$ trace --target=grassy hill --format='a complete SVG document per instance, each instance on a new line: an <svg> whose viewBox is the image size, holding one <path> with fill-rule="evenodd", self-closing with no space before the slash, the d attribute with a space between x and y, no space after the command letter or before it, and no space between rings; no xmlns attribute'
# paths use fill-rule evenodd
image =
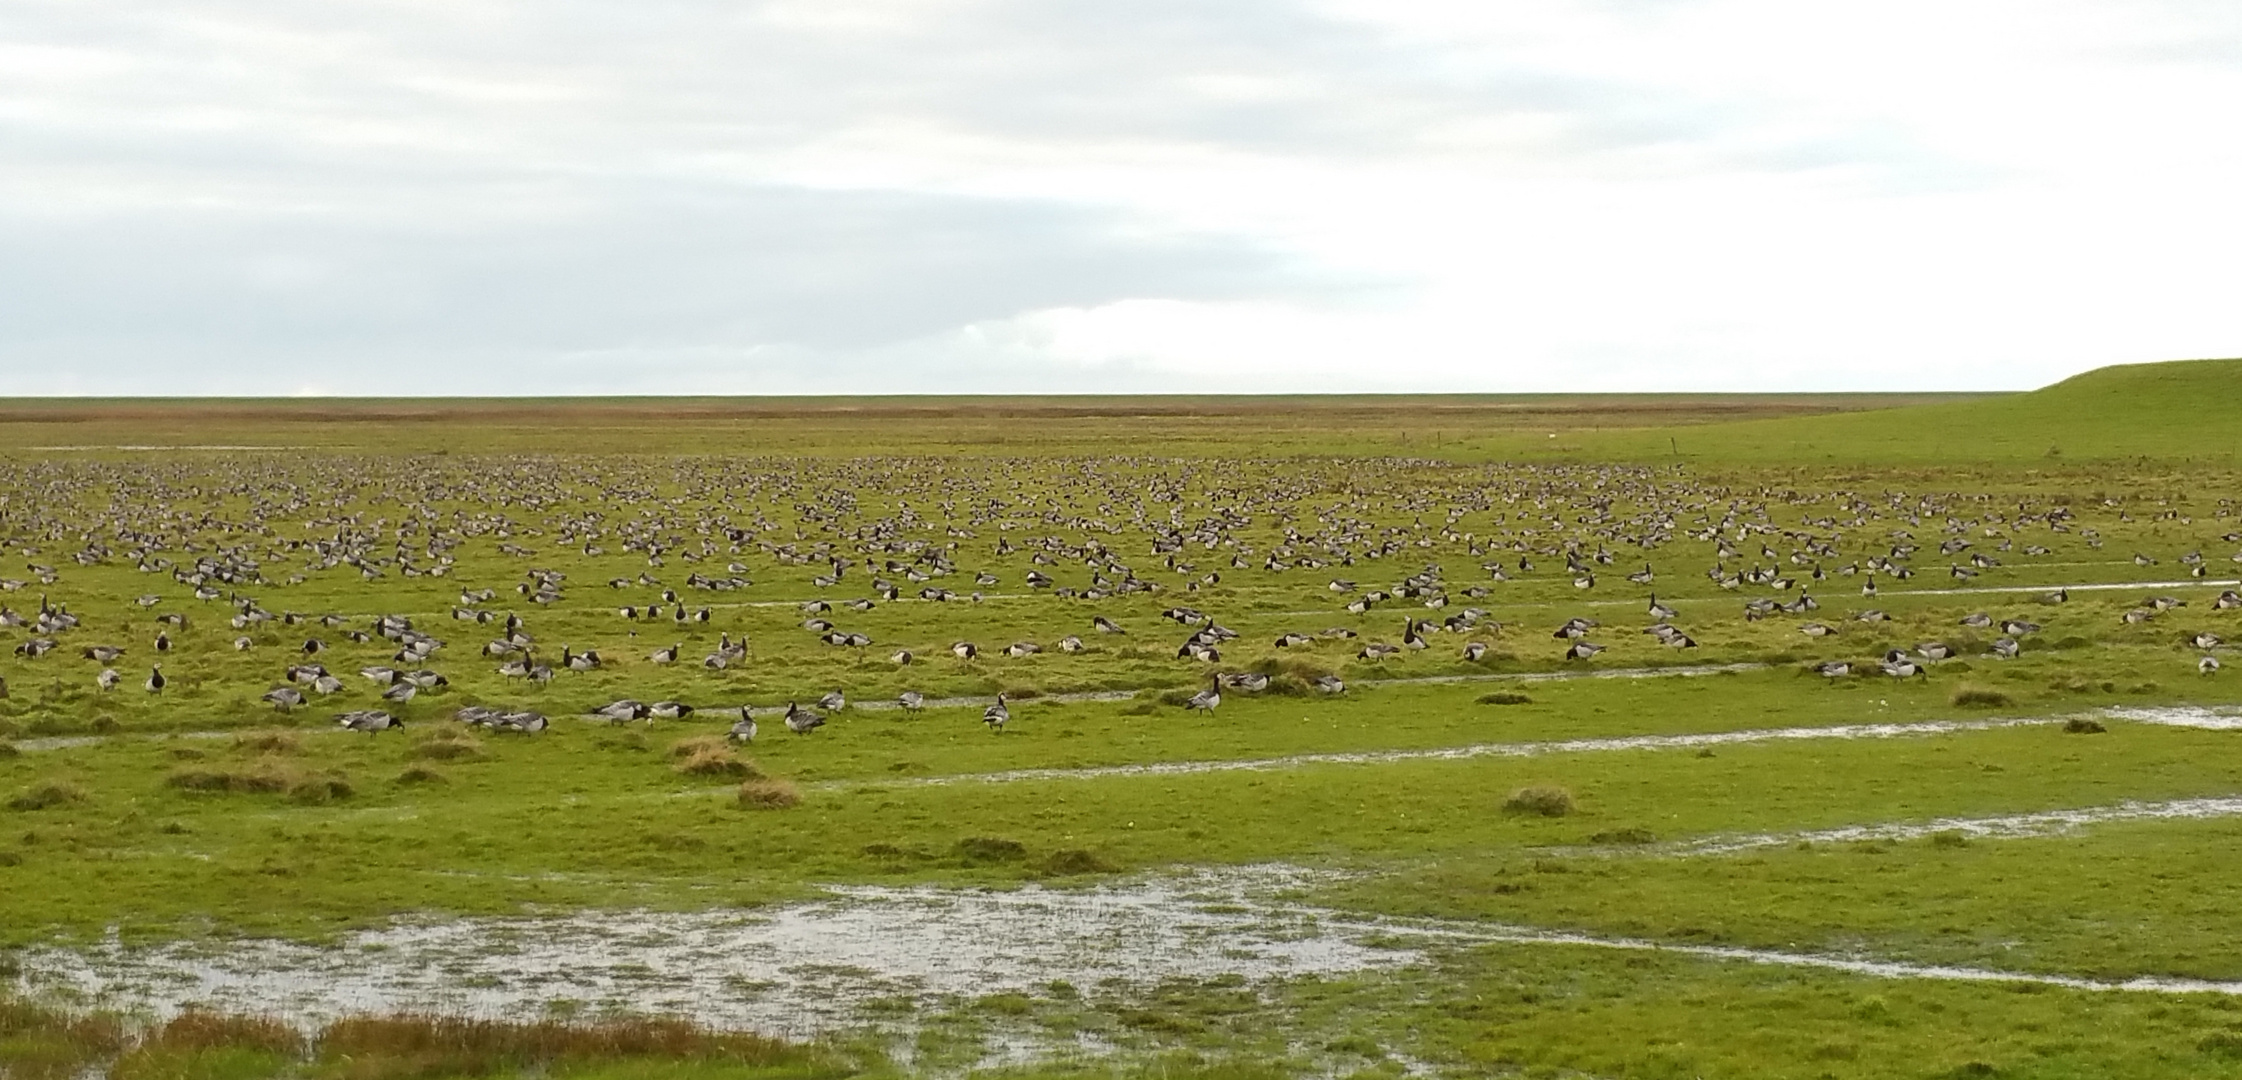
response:
<svg viewBox="0 0 2242 1080"><path fill-rule="evenodd" d="M1642 459L1679 456L1697 460L1821 463L1855 461L1865 463L2057 462L2139 457L2234 462L2242 451L2242 359L2212 359L2114 366L2098 369L2028 393L1880 410L1758 420L1691 427L1583 434L1558 440L1568 456L1604 459Z"/></svg>

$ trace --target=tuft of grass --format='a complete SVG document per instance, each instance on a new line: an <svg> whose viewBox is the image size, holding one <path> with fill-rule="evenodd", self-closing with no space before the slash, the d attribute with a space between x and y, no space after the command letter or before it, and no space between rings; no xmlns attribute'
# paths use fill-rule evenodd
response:
<svg viewBox="0 0 2242 1080"><path fill-rule="evenodd" d="M1502 806L1506 812L1547 817L1563 817L1575 811L1575 801L1568 789L1552 785L1535 785L1517 789L1510 794Z"/></svg>
<svg viewBox="0 0 2242 1080"><path fill-rule="evenodd" d="M2003 707L2013 704L2012 699L2004 692L1972 684L1964 684L1955 688L1949 696L1949 703L1957 707Z"/></svg>
<svg viewBox="0 0 2242 1080"><path fill-rule="evenodd" d="M351 1080L405 1080L418 1077L483 1076L518 1072L561 1073L565 1064L646 1058L768 1067L798 1061L803 1052L783 1042L748 1033L716 1033L679 1019L631 1018L588 1023L552 1022L512 1023L455 1017L406 1015L347 1019L330 1024L317 1039L320 1063L340 1067Z"/></svg>
<svg viewBox="0 0 2242 1080"><path fill-rule="evenodd" d="M445 784L449 782L448 777L433 768L416 765L403 770L397 778L397 783L409 785L432 784Z"/></svg>
<svg viewBox="0 0 2242 1080"><path fill-rule="evenodd" d="M1010 839L995 837L968 837L958 841L955 846L956 853L968 864L983 864L1017 861L1026 858L1027 850L1024 844Z"/></svg>
<svg viewBox="0 0 2242 1080"><path fill-rule="evenodd" d="M274 1018L222 1014L191 1007L149 1035L142 1041L142 1049L173 1051L192 1051L226 1049L259 1051L276 1055L299 1056L305 1051L304 1037L294 1027Z"/></svg>
<svg viewBox="0 0 2242 1080"><path fill-rule="evenodd" d="M1475 702L1483 705L1501 705L1506 706L1531 704L1534 700L1525 693L1513 691L1498 691L1480 695Z"/></svg>
<svg viewBox="0 0 2242 1080"><path fill-rule="evenodd" d="M286 796L290 801L302 804L315 805L348 799L354 795L354 788L339 771L299 777L286 788Z"/></svg>
<svg viewBox="0 0 2242 1080"><path fill-rule="evenodd" d="M0 759L18 758L22 753L12 742L0 741Z"/></svg>
<svg viewBox="0 0 2242 1080"><path fill-rule="evenodd" d="M752 761L738 757L727 747L700 747L673 767L678 773L686 775L751 779L762 776L761 772Z"/></svg>
<svg viewBox="0 0 2242 1080"><path fill-rule="evenodd" d="M1597 832L1588 837L1590 843L1614 845L1628 844L1635 845L1655 843L1656 835L1646 828L1635 826Z"/></svg>
<svg viewBox="0 0 2242 1080"><path fill-rule="evenodd" d="M300 753L302 749L301 739L293 733L277 730L238 733L233 739L233 750L243 753L275 755L291 755Z"/></svg>
<svg viewBox="0 0 2242 1080"><path fill-rule="evenodd" d="M176 770L168 775L165 782L168 786L188 791L218 793L273 793L286 790L295 777L290 771L268 765L263 765L253 769L226 769L188 768Z"/></svg>
<svg viewBox="0 0 2242 1080"><path fill-rule="evenodd" d="M33 785L9 800L7 805L11 810L24 811L37 811L84 803L90 796L81 786L66 780L50 780Z"/></svg>
<svg viewBox="0 0 2242 1080"><path fill-rule="evenodd" d="M2104 733L2108 730L2100 721L2085 717L2074 717L2066 720L2063 729L2065 733L2074 734L2099 734Z"/></svg>
<svg viewBox="0 0 2242 1080"><path fill-rule="evenodd" d="M436 729L417 736L408 754L414 759L437 761L455 761L480 759L485 756L482 742L462 729L453 727Z"/></svg>
<svg viewBox="0 0 2242 1080"><path fill-rule="evenodd" d="M1118 868L1094 852L1080 849L1065 849L1054 852L1043 860L1041 868L1047 875L1064 876L1115 872Z"/></svg>
<svg viewBox="0 0 2242 1080"><path fill-rule="evenodd" d="M737 794L738 804L744 809L767 810L790 808L799 804L801 798L798 789L790 782L782 778L764 777L745 781L739 787Z"/></svg>

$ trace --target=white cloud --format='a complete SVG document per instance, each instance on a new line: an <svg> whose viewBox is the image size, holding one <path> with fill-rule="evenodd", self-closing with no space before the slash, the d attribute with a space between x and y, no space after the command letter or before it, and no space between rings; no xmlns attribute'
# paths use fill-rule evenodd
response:
<svg viewBox="0 0 2242 1080"><path fill-rule="evenodd" d="M2242 9L2219 3L2050 0L1833 7L1758 0L1572 0L1519 6L1416 0L1107 4L991 0L558 2L185 0L159 7L30 0L0 9L0 370L13 392L518 392L1194 389L1771 389L2030 386L2100 363L2242 352L2230 314L2242 220Z"/></svg>

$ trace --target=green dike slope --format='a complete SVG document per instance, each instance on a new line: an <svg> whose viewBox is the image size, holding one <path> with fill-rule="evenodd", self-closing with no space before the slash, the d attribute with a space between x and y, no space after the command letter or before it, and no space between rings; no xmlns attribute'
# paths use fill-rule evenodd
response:
<svg viewBox="0 0 2242 1080"><path fill-rule="evenodd" d="M2036 391L1974 400L1890 409L1685 427L1582 434L1562 447L1566 455L1609 460L1684 459L1772 463L1934 463L2110 460L2122 457L2232 462L2242 455L2242 359L2213 359L2113 366L2090 371Z"/></svg>

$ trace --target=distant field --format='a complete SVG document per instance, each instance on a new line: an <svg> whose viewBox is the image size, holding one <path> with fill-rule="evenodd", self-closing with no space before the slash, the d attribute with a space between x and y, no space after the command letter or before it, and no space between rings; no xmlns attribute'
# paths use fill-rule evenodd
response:
<svg viewBox="0 0 2242 1080"><path fill-rule="evenodd" d="M98 450L120 446L300 446L380 452L791 453L1111 453L1160 446L1177 453L1408 454L1442 457L1471 452L1489 440L1517 442L1538 453L1547 450L1526 440L1563 432L1710 424L1757 418L1804 416L1973 399L1973 395L1526 395L1227 397L1075 397L393 400L272 399L191 401L30 399L0 400L0 450L64 447Z"/></svg>
<svg viewBox="0 0 2242 1080"><path fill-rule="evenodd" d="M542 1077L636 1080L863 1076L2242 1077L2241 683L2227 643L2242 636L2242 481L2226 439L2229 362L2098 373L2034 394L1972 398L1019 399L788 401L9 403L0 425L0 1074L5 1080Z"/></svg>

